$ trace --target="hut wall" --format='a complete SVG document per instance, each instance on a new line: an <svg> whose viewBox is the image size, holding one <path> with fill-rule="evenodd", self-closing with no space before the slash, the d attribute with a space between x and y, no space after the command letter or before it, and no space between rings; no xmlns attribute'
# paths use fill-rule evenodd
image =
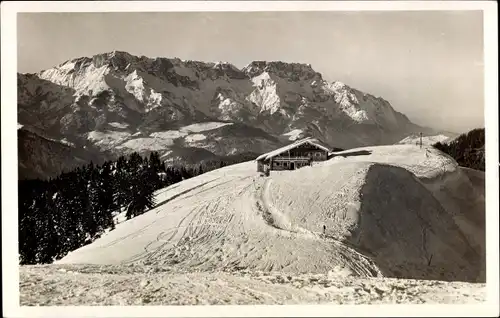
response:
<svg viewBox="0 0 500 318"><path fill-rule="evenodd" d="M265 172L265 171L267 164L265 162L261 161L257 161L257 172Z"/></svg>
<svg viewBox="0 0 500 318"><path fill-rule="evenodd" d="M274 160L271 169L274 170L289 170L289 166L284 164L286 163L285 162L275 161Z"/></svg>
<svg viewBox="0 0 500 318"><path fill-rule="evenodd" d="M285 160L273 161L272 170L293 170L298 169L302 167L310 165L309 164L309 162L305 162L304 160L295 160L291 159L293 160Z"/></svg>

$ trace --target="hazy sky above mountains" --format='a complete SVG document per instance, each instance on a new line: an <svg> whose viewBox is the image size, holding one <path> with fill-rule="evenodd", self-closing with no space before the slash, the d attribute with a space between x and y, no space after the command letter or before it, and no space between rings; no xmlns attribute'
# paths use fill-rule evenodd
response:
<svg viewBox="0 0 500 318"><path fill-rule="evenodd" d="M386 99L399 111L405 114L416 123L458 132L484 126L483 34L482 15L481 11L406 11L364 12L220 12L181 13L24 13L18 15L18 72L32 73L55 66L69 59L117 50L150 57L170 57L206 61L228 61L241 68L253 60L274 60L309 63L329 81L338 80L358 89Z"/></svg>

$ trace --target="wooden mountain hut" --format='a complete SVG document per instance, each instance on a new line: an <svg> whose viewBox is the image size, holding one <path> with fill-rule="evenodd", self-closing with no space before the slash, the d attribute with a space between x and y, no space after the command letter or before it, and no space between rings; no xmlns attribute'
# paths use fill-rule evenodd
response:
<svg viewBox="0 0 500 318"><path fill-rule="evenodd" d="M315 161L322 161L327 160L330 150L321 144L316 139L308 138L302 139L291 144L262 155L256 158L257 164L257 171L265 173L271 170L293 170L310 165Z"/></svg>

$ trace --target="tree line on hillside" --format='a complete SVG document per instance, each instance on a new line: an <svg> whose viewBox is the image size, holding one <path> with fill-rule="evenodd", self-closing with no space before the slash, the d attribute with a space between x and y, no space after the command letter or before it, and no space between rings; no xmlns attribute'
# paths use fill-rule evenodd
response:
<svg viewBox="0 0 500 318"><path fill-rule="evenodd" d="M443 143L439 142L433 145L436 148L446 153L455 159L460 166L478 170L485 171L485 132L484 128L478 128L461 135L448 143L444 142Z"/></svg>
<svg viewBox="0 0 500 318"><path fill-rule="evenodd" d="M113 230L115 225L114 216L118 211L126 211L126 218L129 219L141 214L154 207L154 191L206 172L249 159L245 156L235 156L226 160L212 160L193 165L169 165L161 161L158 152L153 152L147 157L142 157L136 152L127 157L121 156L115 161L106 161L101 165L89 164L75 169L48 180L19 180L18 186L19 192L19 244L20 264L45 264L61 258L71 251L90 243L101 236L107 230Z"/></svg>

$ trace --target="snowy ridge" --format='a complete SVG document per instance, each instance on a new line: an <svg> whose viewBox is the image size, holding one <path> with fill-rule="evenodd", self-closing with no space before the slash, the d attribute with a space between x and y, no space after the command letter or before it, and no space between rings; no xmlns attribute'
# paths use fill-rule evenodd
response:
<svg viewBox="0 0 500 318"><path fill-rule="evenodd" d="M274 74L276 76L289 79L293 81L304 80L310 80L321 79L321 74L320 74L313 70L310 64L296 63L289 63L278 61L273 61L269 62L265 61L253 61L243 68L242 71L250 77L252 78L260 75L265 72Z"/></svg>
<svg viewBox="0 0 500 318"><path fill-rule="evenodd" d="M37 74L39 78L50 81L56 84L73 88L79 93L87 95L97 94L110 88L106 82L105 77L110 71L109 67L105 65L97 67L93 64L88 65L83 74L74 69L76 63L70 62L57 68L51 69L43 71Z"/></svg>
<svg viewBox="0 0 500 318"><path fill-rule="evenodd" d="M484 254L476 247L482 245L481 240L472 240L481 226L471 221L472 216L485 212L478 200L472 209L457 211L454 206L473 199L476 195L470 180L460 173L455 162L438 151L408 145L364 148L338 153L334 159L294 171L272 172L270 178L258 177L254 161L219 169L162 189L156 193L157 207L135 218L117 225L115 229L94 242L70 253L56 264L115 264L168 267L174 270L195 271L226 270L232 272L242 268L254 271L293 273L326 273L335 269L354 277L375 277L380 276L419 279L453 279L467 281L484 281ZM451 195L444 196L439 191L443 186ZM447 181L453 176L453 185Z"/></svg>
<svg viewBox="0 0 500 318"><path fill-rule="evenodd" d="M440 135L428 136L423 136L422 139L422 144L425 145L429 146L434 144L438 142L443 142L447 141L451 138L449 137L444 135L438 134ZM420 143L420 136L418 135L413 134L409 136L398 142L398 144L411 144L416 145L414 144Z"/></svg>

